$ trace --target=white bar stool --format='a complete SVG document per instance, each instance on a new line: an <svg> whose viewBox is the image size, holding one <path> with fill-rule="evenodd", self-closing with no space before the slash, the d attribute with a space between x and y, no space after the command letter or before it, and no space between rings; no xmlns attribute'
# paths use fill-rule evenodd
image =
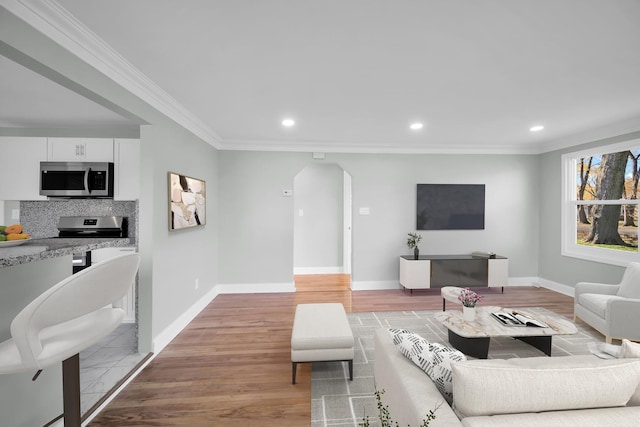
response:
<svg viewBox="0 0 640 427"><path fill-rule="evenodd" d="M10 328L12 338L0 343L0 374L20 373L31 370L35 371L34 382L41 370L62 362L63 374L63 411L65 427L81 427L80 399L79 352L95 344L115 330L124 318L125 312L121 306L122 300L128 293L134 281L139 267L140 259L138 253L128 253L90 267L61 281L43 293L26 306L13 320Z"/></svg>

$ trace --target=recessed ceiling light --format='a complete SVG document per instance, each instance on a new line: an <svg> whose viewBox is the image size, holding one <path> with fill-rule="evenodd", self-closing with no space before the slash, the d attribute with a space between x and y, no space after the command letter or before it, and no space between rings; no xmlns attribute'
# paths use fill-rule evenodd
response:
<svg viewBox="0 0 640 427"><path fill-rule="evenodd" d="M286 127L290 127L294 125L295 125L295 121L293 119L287 118L282 121L282 125Z"/></svg>
<svg viewBox="0 0 640 427"><path fill-rule="evenodd" d="M529 129L531 132L535 132L542 131L544 128L544 126L540 125L535 125L537 126L533 126Z"/></svg>
<svg viewBox="0 0 640 427"><path fill-rule="evenodd" d="M410 125L410 128L413 130L418 130L423 128L423 124L421 123L414 123Z"/></svg>

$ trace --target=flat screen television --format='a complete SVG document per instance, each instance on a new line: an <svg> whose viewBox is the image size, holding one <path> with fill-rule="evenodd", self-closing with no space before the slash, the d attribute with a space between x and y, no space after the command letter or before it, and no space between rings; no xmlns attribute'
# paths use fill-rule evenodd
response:
<svg viewBox="0 0 640 427"><path fill-rule="evenodd" d="M485 205L485 184L417 184L417 230L467 230L484 229Z"/></svg>

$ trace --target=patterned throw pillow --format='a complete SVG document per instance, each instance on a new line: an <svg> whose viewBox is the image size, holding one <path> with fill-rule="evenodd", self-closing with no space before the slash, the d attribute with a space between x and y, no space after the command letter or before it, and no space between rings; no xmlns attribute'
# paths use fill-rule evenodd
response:
<svg viewBox="0 0 640 427"><path fill-rule="evenodd" d="M450 348L438 343L428 341L419 335L406 330L390 329L394 344L398 347L402 354L422 369L431 379L448 403L451 404L453 396L452 393L452 378L451 361L462 361L466 360L465 355L459 351Z"/></svg>
<svg viewBox="0 0 640 427"><path fill-rule="evenodd" d="M391 335L395 345L397 345L395 336L402 334L411 334L412 332L408 330L404 329L393 328L389 328L388 330Z"/></svg>

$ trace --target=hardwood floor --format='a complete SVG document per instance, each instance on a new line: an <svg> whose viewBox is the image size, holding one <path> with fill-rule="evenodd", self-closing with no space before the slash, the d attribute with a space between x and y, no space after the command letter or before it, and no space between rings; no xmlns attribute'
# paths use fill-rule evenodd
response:
<svg viewBox="0 0 640 427"><path fill-rule="evenodd" d="M295 275L294 279L296 290L297 292L320 291L343 291L350 290L351 278L350 274L310 274L306 275Z"/></svg>
<svg viewBox="0 0 640 427"><path fill-rule="evenodd" d="M177 425L200 426L310 426L310 364L303 364L298 367L297 384L291 385L290 336L295 308L298 303L331 302L342 302L348 312L419 310L438 310L443 307L438 289L414 291L413 295L400 290L360 291L339 290L270 294L246 294L220 295L193 320L92 422L90 426L166 426ZM544 307L569 318L573 317L573 298L546 289L530 287L505 288L504 293L498 289L478 289L484 297L482 304L515 307L535 306Z"/></svg>

